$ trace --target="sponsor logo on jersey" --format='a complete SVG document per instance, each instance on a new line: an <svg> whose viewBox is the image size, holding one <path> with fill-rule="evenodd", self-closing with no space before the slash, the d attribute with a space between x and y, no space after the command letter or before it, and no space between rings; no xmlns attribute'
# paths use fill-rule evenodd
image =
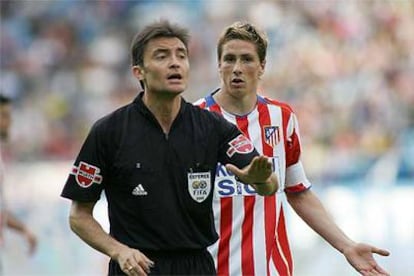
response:
<svg viewBox="0 0 414 276"><path fill-rule="evenodd" d="M230 147L228 148L227 152L226 152L229 157L232 157L236 152L240 154L247 154L252 152L254 148L253 144L243 135L241 134L235 138L228 143Z"/></svg>
<svg viewBox="0 0 414 276"><path fill-rule="evenodd" d="M188 191L193 200L194 200L200 203L207 199L211 191L211 173L209 172L198 172L194 173L188 173Z"/></svg>
<svg viewBox="0 0 414 276"><path fill-rule="evenodd" d="M225 166L219 163L217 164L215 184L216 186L215 193L220 197L246 196L251 196L256 195L254 188L247 184L240 182L236 180L233 173L227 170Z"/></svg>
<svg viewBox="0 0 414 276"><path fill-rule="evenodd" d="M265 141L269 146L274 147L280 142L279 126L265 126L263 127L264 131Z"/></svg>
<svg viewBox="0 0 414 276"><path fill-rule="evenodd" d="M102 181L102 177L103 176L99 175L100 169L97 167L89 164L85 162L81 161L78 166L74 166L72 169L71 174L75 176L76 182L83 188L87 188L93 184L94 183L100 184Z"/></svg>
<svg viewBox="0 0 414 276"><path fill-rule="evenodd" d="M236 180L233 173L227 170L225 166L218 162L216 170L215 187L215 195L219 197L249 196L253 196L257 194L253 187L250 185L240 182ZM279 178L279 184L280 182L280 177L279 158L277 157L270 158L272 165L272 171L276 173Z"/></svg>

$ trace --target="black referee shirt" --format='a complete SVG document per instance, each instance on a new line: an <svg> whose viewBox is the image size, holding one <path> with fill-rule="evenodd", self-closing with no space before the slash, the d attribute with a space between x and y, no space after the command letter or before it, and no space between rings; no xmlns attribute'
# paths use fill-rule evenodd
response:
<svg viewBox="0 0 414 276"><path fill-rule="evenodd" d="M143 102L141 92L133 102L104 117L95 123L83 145L61 194L62 197L82 202L96 202L104 189L108 204L110 234L119 241L133 248L153 250L166 250L199 249L207 247L216 241L218 237L214 227L212 201L216 166L217 162L234 164L240 168L246 166L257 153L250 142L241 134L238 128L218 115L194 106L182 99L180 111L172 126L169 134L165 135L156 119Z"/></svg>

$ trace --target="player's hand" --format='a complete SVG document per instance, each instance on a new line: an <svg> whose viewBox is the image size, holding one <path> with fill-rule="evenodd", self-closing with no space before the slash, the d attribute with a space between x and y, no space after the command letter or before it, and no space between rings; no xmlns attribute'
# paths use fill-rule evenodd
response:
<svg viewBox="0 0 414 276"><path fill-rule="evenodd" d="M154 262L147 258L143 253L136 249L128 248L130 247L124 247L118 254L117 261L120 267L125 274L131 276L135 276L137 275L142 276L146 276L150 273L150 269L154 266Z"/></svg>
<svg viewBox="0 0 414 276"><path fill-rule="evenodd" d="M268 180L272 173L272 165L270 161L264 156L257 156L253 158L250 164L242 169L240 169L235 166L231 164L226 165L227 170L231 171L241 182L249 184L257 184L255 185L265 184Z"/></svg>
<svg viewBox="0 0 414 276"><path fill-rule="evenodd" d="M389 273L379 266L375 260L372 254L378 254L382 256L387 256L391 254L388 251L381 249L375 247L367 244L357 243L345 249L343 253L350 264L362 275L367 276L378 275L385 276L389 276Z"/></svg>

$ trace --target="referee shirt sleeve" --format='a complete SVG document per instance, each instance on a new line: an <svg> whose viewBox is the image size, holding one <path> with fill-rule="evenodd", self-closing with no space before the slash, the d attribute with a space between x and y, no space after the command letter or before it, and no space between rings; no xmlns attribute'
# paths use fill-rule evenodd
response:
<svg viewBox="0 0 414 276"><path fill-rule="evenodd" d="M259 155L254 146L248 138L242 134L240 130L233 124L229 122L216 113L212 112L213 115L216 119L217 124L216 129L219 130L219 141L220 145L219 150L219 162L223 164L231 163L239 168L243 168L249 164L254 157Z"/></svg>
<svg viewBox="0 0 414 276"><path fill-rule="evenodd" d="M83 144L74 164L72 167L61 194L62 197L83 202L93 202L99 200L106 179L105 176L107 169L105 155L105 144L104 140L107 136L104 132L103 126L98 120L91 129L86 139Z"/></svg>

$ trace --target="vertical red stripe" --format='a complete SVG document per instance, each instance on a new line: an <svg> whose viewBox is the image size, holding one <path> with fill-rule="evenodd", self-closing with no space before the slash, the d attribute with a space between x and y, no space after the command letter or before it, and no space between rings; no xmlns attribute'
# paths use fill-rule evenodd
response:
<svg viewBox="0 0 414 276"><path fill-rule="evenodd" d="M241 257L242 273L244 275L255 275L254 268L253 243L253 237L252 233L254 218L254 211L255 197L251 196L245 196L243 200L244 200L244 214L245 214L242 225L242 247L241 249L242 253ZM237 125L246 137L249 138L248 128L249 124L248 123L247 116L242 117L238 116L236 120Z"/></svg>
<svg viewBox="0 0 414 276"><path fill-rule="evenodd" d="M219 240L217 262L217 275L229 275L229 269L230 247L230 239L232 234L233 206L233 202L232 197L220 198L220 219ZM215 112L221 115L222 114L220 106L216 104L209 107L210 111Z"/></svg>
<svg viewBox="0 0 414 276"><path fill-rule="evenodd" d="M287 265L286 264L283 259L282 254L277 245L277 238L276 238L273 243L274 249L272 252L272 256L271 256L276 268L278 275L285 276L290 276ZM269 272L268 270L268 274L269 276Z"/></svg>
<svg viewBox="0 0 414 276"><path fill-rule="evenodd" d="M277 226L277 234L283 254L288 264L289 270L289 275L293 275L293 262L291 252L287 235L285 222L283 206L281 206L279 219Z"/></svg>
<svg viewBox="0 0 414 276"><path fill-rule="evenodd" d="M220 198L220 209L221 207L220 214L221 214L220 219L220 234L219 232L220 237L219 241L217 263L217 275L229 275L229 267L230 245L230 239L232 232L232 211L233 213L232 197Z"/></svg>

